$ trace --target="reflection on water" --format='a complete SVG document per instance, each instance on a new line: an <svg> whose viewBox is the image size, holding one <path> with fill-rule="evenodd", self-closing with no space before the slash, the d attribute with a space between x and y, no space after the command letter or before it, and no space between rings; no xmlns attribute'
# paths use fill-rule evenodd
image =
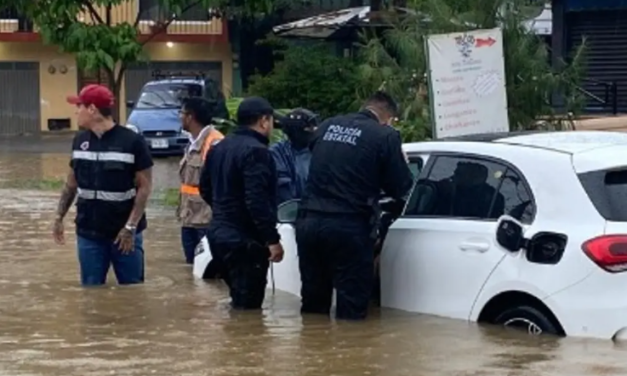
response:
<svg viewBox="0 0 627 376"><path fill-rule="evenodd" d="M50 153L32 154L8 153L6 154L0 154L0 182L8 180L27 181L37 180L41 179L46 180L51 180L64 179L68 171L70 158L69 154ZM162 158L154 160L155 164L153 172L153 184L156 190L172 188L177 188L179 183L178 170L179 158Z"/></svg>
<svg viewBox="0 0 627 376"><path fill-rule="evenodd" d="M142 286L83 289L79 287L72 230L68 229L68 246L56 246L50 239L49 228L57 198L56 193L9 190L0 190L0 254L2 269L0 273L0 376L37 375L47 376L148 375L179 376L190 375L312 375L406 375L410 376L509 375L627 375L627 362L623 350L606 341L583 341L572 339L535 338L494 328L481 328L473 324L386 310L376 311L366 323L336 323L320 317L300 316L298 299L282 294L267 297L263 312L230 312L226 288L222 284L193 281L189 268L183 264L177 226L169 209L151 208L149 212L150 227L146 234L147 283ZM0 156L0 178L36 179L57 171L63 176L68 157L60 155ZM161 187L176 187L176 160L158 160L154 178Z"/></svg>

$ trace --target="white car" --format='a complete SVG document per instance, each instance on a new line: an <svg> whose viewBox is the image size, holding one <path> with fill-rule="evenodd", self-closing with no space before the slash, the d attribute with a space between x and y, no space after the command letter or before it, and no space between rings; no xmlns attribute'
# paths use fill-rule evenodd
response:
<svg viewBox="0 0 627 376"><path fill-rule="evenodd" d="M382 306L419 313L521 328L532 334L548 333L563 335L621 340L627 338L627 134L609 132L575 131L480 135L461 139L405 144L404 149L418 178L403 214L393 223L385 240L380 263ZM297 202L288 202L281 207L279 228L286 253L284 262L273 266L276 289L299 295L300 285L293 226ZM208 245L199 255L194 273L201 279L206 273Z"/></svg>

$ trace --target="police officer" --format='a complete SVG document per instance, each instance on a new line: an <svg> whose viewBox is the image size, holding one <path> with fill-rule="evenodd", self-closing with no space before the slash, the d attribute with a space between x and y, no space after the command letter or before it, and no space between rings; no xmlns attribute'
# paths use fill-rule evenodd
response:
<svg viewBox="0 0 627 376"><path fill-rule="evenodd" d="M299 209L299 217L296 223L296 236L302 285L301 293L303 313L329 314L333 287L337 289L337 300L336 315L338 319L358 320L366 317L373 281L374 246L377 227L378 206L381 190L388 196L400 203L404 202L412 184L412 176L403 155L399 133L389 125L397 113L397 105L389 95L383 92L377 92L368 99L360 112L328 119L321 124L312 143L312 157L306 190Z"/></svg>
<svg viewBox="0 0 627 376"><path fill-rule="evenodd" d="M273 109L266 99L255 97L244 99L237 111L237 120L239 127L221 141L208 153L200 182L200 195L212 207L213 215L207 235L213 258L221 264L221 274L230 288L231 306L236 309L259 309L264 301L269 262L280 262L283 257L283 250L276 227L277 221L276 186L276 169L274 161L268 149L270 135L273 129Z"/></svg>
<svg viewBox="0 0 627 376"><path fill-rule="evenodd" d="M282 119L279 124L281 129L288 139L272 145L270 149L274 158L277 168L277 195L279 204L286 201L294 199L300 199L303 195L308 174L311 157L311 153L309 146L318 125L318 116L310 110L299 108L291 112Z"/></svg>
<svg viewBox="0 0 627 376"><path fill-rule="evenodd" d="M76 197L76 225L78 256L81 270L81 283L86 286L103 285L106 281L107 272L112 264L119 284L135 284L144 282L144 256L142 232L147 225L144 211L151 191L153 162L148 148L142 136L115 122L112 117L114 98L112 93L107 87L100 85L86 85L78 95L68 97L68 102L76 105L77 123L83 130L74 137L69 173L59 201L53 228L54 239L59 245L65 242L63 220Z"/></svg>

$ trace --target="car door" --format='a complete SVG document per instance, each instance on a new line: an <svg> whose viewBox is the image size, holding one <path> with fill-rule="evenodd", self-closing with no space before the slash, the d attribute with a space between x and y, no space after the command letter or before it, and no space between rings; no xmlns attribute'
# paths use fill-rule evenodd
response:
<svg viewBox="0 0 627 376"><path fill-rule="evenodd" d="M295 232L294 225L300 200L290 200L278 206L278 231L281 237L281 243L284 249L284 258L280 263L272 264L268 275L268 279L273 287L277 290L295 295L300 297L301 282L298 264L297 246L295 238Z"/></svg>
<svg viewBox="0 0 627 376"><path fill-rule="evenodd" d="M298 263L297 246L295 238L295 233L294 224L298 207L300 200L292 200L281 204L278 209L278 231L281 237L281 243L284 249L285 254L282 262L277 264L272 264L271 268L269 271L268 278L277 290L300 296L301 283L300 274ZM416 179L427 162L428 155L424 154L410 154L408 157L410 170Z"/></svg>
<svg viewBox="0 0 627 376"><path fill-rule="evenodd" d="M406 206L404 213L391 227L381 257L381 297L383 306L410 311L462 319L467 319L477 296L490 274L506 255L493 241L498 212L495 208L503 204L502 196L498 192L502 177L507 170L507 166L486 157L452 154L432 155L420 175Z"/></svg>
<svg viewBox="0 0 627 376"><path fill-rule="evenodd" d="M426 164L428 158L428 154L420 153L408 153L408 165L415 179L417 179Z"/></svg>

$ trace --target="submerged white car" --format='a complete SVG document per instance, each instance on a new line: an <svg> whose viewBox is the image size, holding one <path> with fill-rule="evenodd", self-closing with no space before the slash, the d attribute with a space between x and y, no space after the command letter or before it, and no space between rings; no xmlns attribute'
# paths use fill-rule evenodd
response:
<svg viewBox="0 0 627 376"><path fill-rule="evenodd" d="M381 306L419 313L521 328L532 334L544 333L622 340L627 336L627 134L608 132L579 131L481 135L454 140L415 143L403 145L417 180L403 214L393 223L385 240L380 263ZM276 289L299 295L300 283L293 226L298 202L294 201L281 205L279 230L286 253L284 261L273 268ZM205 242L200 245L193 272L199 279L207 276L210 258L209 245Z"/></svg>

